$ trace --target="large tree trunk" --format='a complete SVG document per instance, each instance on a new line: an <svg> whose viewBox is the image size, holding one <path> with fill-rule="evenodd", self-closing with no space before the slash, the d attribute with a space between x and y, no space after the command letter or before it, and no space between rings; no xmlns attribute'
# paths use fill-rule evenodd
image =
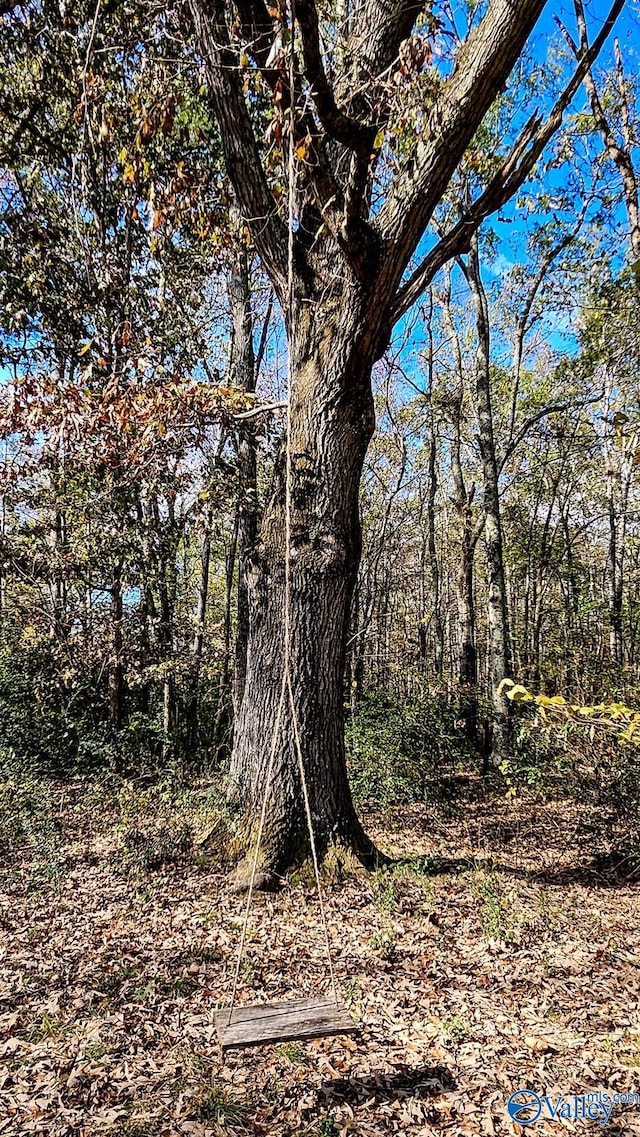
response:
<svg viewBox="0 0 640 1137"><path fill-rule="evenodd" d="M364 457L375 425L370 372L377 353L356 285L330 305L325 298L322 322L315 324L315 312L310 305L300 305L292 347L290 438L292 473L290 615L290 670L316 839L321 853L334 840L346 842L366 860L376 853L361 829L353 806L346 771L344 736L344 669L349 615L361 548L359 486ZM245 559L249 617L245 691L238 719L230 780L230 799L246 812L239 841L239 852L252 843L262 799L280 694L284 660L286 462L283 447L256 543ZM263 844L263 865L278 872L305 856L309 847L290 705L286 702L270 786Z"/></svg>
<svg viewBox="0 0 640 1137"><path fill-rule="evenodd" d="M529 126L529 153L522 142L471 209L436 245L401 288L401 280L470 141L515 64L544 5L544 0L494 0L466 41L426 116L425 127L411 153L372 206L370 172L379 124L359 81L360 74L382 75L392 67L419 14L419 5L361 4L345 42L347 67L323 50L315 2L303 3L297 11L303 69L288 82L285 68L271 68L274 31L296 31L271 22L265 8L190 0L189 7L210 100L219 128L226 169L244 217L283 310L287 309L289 269L295 260L299 314L289 327L292 382L289 389L293 479L290 671L298 709L314 814L321 846L337 835L364 851L369 847L358 825L348 789L343 742L343 669L349 610L359 555L358 488L364 455L373 427L370 370L388 343L391 329L451 256L465 253L471 231L519 186L560 120L574 88L567 87L545 127ZM250 619L245 689L232 768L232 796L248 810L248 831L253 827L278 701L283 662L284 478L280 460L271 497L246 571ZM287 118L295 142L304 140L304 206L294 229L291 198L288 233L273 195L263 159L264 123L256 134L238 63L245 46L255 71L261 71L274 92L275 122L286 139ZM306 846L294 751L291 713L286 713L269 802L267 856L273 866L289 864ZM597 42L594 57L623 0L617 0ZM297 69L297 48L289 59L292 74Z"/></svg>

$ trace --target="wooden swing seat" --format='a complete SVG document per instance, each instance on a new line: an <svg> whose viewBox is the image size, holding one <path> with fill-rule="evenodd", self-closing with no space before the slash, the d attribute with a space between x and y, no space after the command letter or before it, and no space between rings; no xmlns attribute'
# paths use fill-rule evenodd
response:
<svg viewBox="0 0 640 1137"><path fill-rule="evenodd" d="M228 1009L218 1010L215 1015L215 1022L223 1053L231 1049L241 1049L269 1044L326 1037L356 1032L358 1028L351 1018L345 1007L328 998L284 1002L268 1005L235 1007L230 1013Z"/></svg>

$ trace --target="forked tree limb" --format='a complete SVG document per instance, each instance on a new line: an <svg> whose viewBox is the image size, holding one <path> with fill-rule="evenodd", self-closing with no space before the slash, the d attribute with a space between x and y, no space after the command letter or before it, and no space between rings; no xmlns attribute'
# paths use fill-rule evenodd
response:
<svg viewBox="0 0 640 1137"><path fill-rule="evenodd" d="M396 321L408 310L447 261L468 251L474 235L483 221L505 204L522 185L531 172L546 146L560 126L565 112L609 35L626 0L614 0L607 18L593 44L581 57L575 72L557 100L550 114L543 123L536 114L527 123L506 159L483 193L466 209L460 220L430 251L405 284L398 290L393 306L393 317Z"/></svg>
<svg viewBox="0 0 640 1137"><path fill-rule="evenodd" d="M544 6L545 0L492 0L485 15L460 48L453 72L443 84L428 113L423 133L418 140L411 156L397 177L375 221L382 242L387 247L386 270L399 278L414 252L466 149L499 91L505 88L510 74Z"/></svg>
<svg viewBox="0 0 640 1137"><path fill-rule="evenodd" d="M503 89L544 4L544 0L492 0L486 14L461 47L456 65L431 107L427 127L408 162L392 184L384 204L370 225L383 249L378 276L378 301L387 303L423 235L457 165L498 90ZM284 298L286 275L286 233L268 184L228 29L225 0L187 0L197 35L213 106L220 128L227 170L257 249L281 302ZM322 213L348 260L357 268L359 252L353 226L360 219L373 128L339 107L336 94L354 60L347 61L332 87L323 68L316 0L300 0L299 13L305 68L318 118L327 140L353 153L345 196L341 190L321 136L316 139L319 155L309 174ZM615 0L593 47L584 52L574 75L545 122L533 115L487 190L469 207L457 225L439 241L391 302L393 321L406 311L446 261L466 250L481 221L507 201L528 176L545 146L562 121L564 111L591 66L625 2ZM413 0L369 0L361 9L350 38L357 55L380 67L400 34L410 33L417 10ZM268 13L262 0L241 0L241 20L260 42L253 49L262 57L266 48ZM363 12L369 13L370 37L362 36L361 51L357 50L357 31ZM379 29L386 28L388 47L381 46Z"/></svg>
<svg viewBox="0 0 640 1137"><path fill-rule="evenodd" d="M296 0L296 16L301 33L305 76L311 87L311 93L321 125L330 138L369 160L376 134L375 126L367 125L351 117L337 106L334 93L326 75L322 58L318 17L316 6L314 0Z"/></svg>
<svg viewBox="0 0 640 1137"><path fill-rule="evenodd" d="M235 53L232 48L226 18L224 0L213 0L209 3L187 0L196 34L211 100L218 122L227 171L234 188L241 211L281 304L286 304L287 276L287 244L286 227L278 214L266 177L252 123L244 96Z"/></svg>

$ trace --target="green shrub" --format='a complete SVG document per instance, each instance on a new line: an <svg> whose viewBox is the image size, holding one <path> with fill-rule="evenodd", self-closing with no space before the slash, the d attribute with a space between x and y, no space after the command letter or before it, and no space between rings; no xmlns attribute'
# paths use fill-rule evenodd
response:
<svg viewBox="0 0 640 1137"><path fill-rule="evenodd" d="M33 778L25 778L14 771L15 758L10 752L0 757L0 855L7 855L22 846L30 852L32 876L51 881L59 875L62 839L61 826L53 812L51 794L48 785Z"/></svg>
<svg viewBox="0 0 640 1137"><path fill-rule="evenodd" d="M445 765L450 769L452 764L466 758L465 744L456 728L454 708L438 695L426 693L413 703L404 703L386 692L372 691L367 694L347 723L346 742L352 792L358 805L376 804L386 807L393 804L424 799L427 782L433 779Z"/></svg>

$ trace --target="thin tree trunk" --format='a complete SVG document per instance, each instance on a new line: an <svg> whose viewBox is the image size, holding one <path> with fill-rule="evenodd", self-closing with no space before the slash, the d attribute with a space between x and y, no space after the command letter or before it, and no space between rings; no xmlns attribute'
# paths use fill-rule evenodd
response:
<svg viewBox="0 0 640 1137"><path fill-rule="evenodd" d="M230 546L225 561L225 581L224 640L222 666L219 683L217 707L213 733L214 744L218 755L223 745L223 726L228 719L229 703L229 686L231 667L232 643L232 606L238 542L239 524L239 517L236 513Z"/></svg>
<svg viewBox="0 0 640 1137"><path fill-rule="evenodd" d="M213 520L213 508L210 504L204 513L202 540L200 559L200 574L196 606L194 635L191 650L193 665L185 714L187 725L187 746L190 756L197 752L199 744L199 704L200 672L204 648L206 620L209 591L211 551L211 536Z"/></svg>
<svg viewBox="0 0 640 1137"><path fill-rule="evenodd" d="M437 435L432 403L434 375L433 360L433 340L431 327L432 295L430 293L430 307L428 324L429 348L428 352L429 430L428 488L427 501L427 535L433 594L432 600L433 608L435 643L434 665L436 674L441 677L443 668L444 642L444 635L441 615L440 572L436 540L435 507L438 484L437 479Z"/></svg>
<svg viewBox="0 0 640 1137"><path fill-rule="evenodd" d="M111 644L109 666L109 720L112 727L117 731L122 727L124 719L123 639L122 629L123 611L122 578L122 562L117 562L114 567L110 592L111 596L110 612L111 628Z"/></svg>
<svg viewBox="0 0 640 1137"><path fill-rule="evenodd" d="M612 412L615 398L613 389L615 380L611 370L607 367L605 382L605 408L603 446L606 474L608 526L609 530L608 551L606 566L606 578L609 613L609 652L612 663L620 668L624 660L623 615L626 520L631 469L618 452L613 438L608 433L606 424Z"/></svg>
<svg viewBox="0 0 640 1137"><path fill-rule="evenodd" d="M355 583L352 605L352 617L348 645L347 668L347 678L351 713L354 714L362 699L364 686L364 652L365 638L360 618L361 604L361 584L359 576Z"/></svg>
<svg viewBox="0 0 640 1137"><path fill-rule="evenodd" d="M238 495L237 542L237 617L233 695L234 715L237 723L245 689L249 627L249 602L246 575L246 557L256 541L258 524L257 468L257 445L254 427L249 420L240 426L237 442ZM257 370L253 344L253 318L246 241L238 239L235 270L229 275L228 288L232 325L230 356L230 378L232 383L250 393L255 391Z"/></svg>
<svg viewBox="0 0 640 1137"><path fill-rule="evenodd" d="M607 564L607 576L610 630L609 641L611 661L618 667L623 664L623 624L622 620L623 604L623 580L621 568L623 539L619 529L621 525L617 514L614 491L610 485L608 493L608 508L609 538Z"/></svg>
<svg viewBox="0 0 640 1137"><path fill-rule="evenodd" d="M459 709L464 733L474 747L478 745L478 669L474 583L476 546L482 529L473 523L473 502L475 494L475 483L467 488L462 465L462 423L465 389L465 379L461 347L451 310L451 279L449 270L445 277L445 287L441 297L443 317L450 341L454 360L457 386L449 401L450 415L453 431L450 453L451 467L455 493L454 502L460 524L460 552L456 577L456 594L460 648L458 665Z"/></svg>
<svg viewBox="0 0 640 1137"><path fill-rule="evenodd" d="M454 436L452 448L452 470L456 494L456 505L460 519L460 553L456 583L456 590L460 644L459 669L459 706L464 732L473 746L478 746L478 679L474 577L476 548L481 529L473 524L472 507L475 490L474 484L467 490L462 470L460 449L461 445L460 422L462 399L462 393L456 401L454 420Z"/></svg>
<svg viewBox="0 0 640 1137"><path fill-rule="evenodd" d="M213 510L210 505L205 512L200 562L200 578L199 582L196 612L196 623L192 648L192 654L197 672L201 663L203 652L209 588L211 548L211 534L213 518Z"/></svg>
<svg viewBox="0 0 640 1137"><path fill-rule="evenodd" d="M492 415L490 373L490 336L487 301L481 278L478 251L477 236L472 243L468 259L467 270L475 311L478 340L476 363L475 395L483 476L485 520L484 535L488 574L489 677L493 714L492 763L498 766L509 753L511 740L509 704L505 695L498 690L501 680L510 674L510 659L507 602L500 509L498 477Z"/></svg>

